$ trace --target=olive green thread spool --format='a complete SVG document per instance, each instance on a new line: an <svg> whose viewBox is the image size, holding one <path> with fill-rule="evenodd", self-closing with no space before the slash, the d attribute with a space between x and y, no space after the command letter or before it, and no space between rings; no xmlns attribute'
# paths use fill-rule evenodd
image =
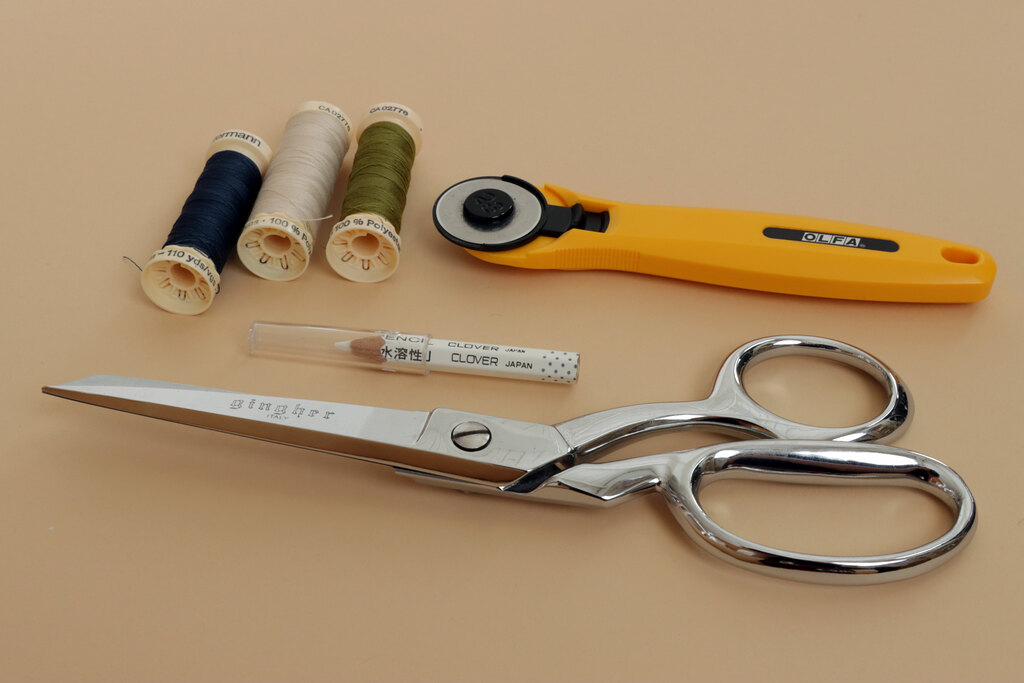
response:
<svg viewBox="0 0 1024 683"><path fill-rule="evenodd" d="M399 233L414 159L422 144L422 124L417 114L405 106L394 103L381 103L372 107L361 122L358 134L358 145L339 222L332 229L326 248L327 263L342 277L359 282L379 282L392 275L398 266L400 251Z"/></svg>
<svg viewBox="0 0 1024 683"><path fill-rule="evenodd" d="M328 102L310 101L299 106L289 119L282 139L267 171L263 186L237 244L237 252L242 263L253 273L265 279L280 281L295 280L307 270L319 223L330 216L324 216L344 157L348 149L351 132L351 122L343 111Z"/></svg>

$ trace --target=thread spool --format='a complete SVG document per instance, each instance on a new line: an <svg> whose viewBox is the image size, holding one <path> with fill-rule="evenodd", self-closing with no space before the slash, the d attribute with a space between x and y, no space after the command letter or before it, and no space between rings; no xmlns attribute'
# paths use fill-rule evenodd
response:
<svg viewBox="0 0 1024 683"><path fill-rule="evenodd" d="M417 114L405 106L395 103L381 103L372 107L361 122L358 134L359 141L339 222L333 226L326 250L328 263L341 277L360 282L378 282L392 275L399 263L400 247L399 233L414 158L422 144L422 124Z"/></svg>
<svg viewBox="0 0 1024 683"><path fill-rule="evenodd" d="M163 246L152 255L142 270L141 283L144 292L156 305L170 312L184 314L198 314L208 309L220 288L221 271L258 194L263 174L270 162L271 152L269 145L259 137L246 131L234 129L223 132L216 136L208 150L206 165Z"/></svg>
<svg viewBox="0 0 1024 683"><path fill-rule="evenodd" d="M253 273L266 279L284 281L297 279L308 267L320 220L324 218L343 159L348 149L352 125L344 112L330 103L311 101L302 104L290 117L281 141L268 169L251 214L237 242L237 252L242 263Z"/></svg>

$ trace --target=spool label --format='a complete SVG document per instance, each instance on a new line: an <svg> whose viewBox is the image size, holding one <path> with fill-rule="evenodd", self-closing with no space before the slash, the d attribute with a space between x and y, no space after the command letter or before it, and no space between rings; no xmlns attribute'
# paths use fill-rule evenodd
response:
<svg viewBox="0 0 1024 683"><path fill-rule="evenodd" d="M351 133L351 123L346 115L340 110L326 103L320 103L316 105L317 110L327 113L337 119L345 129L346 133Z"/></svg>
<svg viewBox="0 0 1024 683"><path fill-rule="evenodd" d="M359 135L374 123L381 122L390 122L400 126L412 137L417 153L422 147L422 123L418 115L412 110L398 103L392 102L381 102L371 107L366 115L360 123Z"/></svg>
<svg viewBox="0 0 1024 683"><path fill-rule="evenodd" d="M349 214L332 228L326 253L329 265L340 275L348 279L360 282L378 282L390 276L397 269L400 253L400 240L397 232L389 222L376 214L364 213Z"/></svg>
<svg viewBox="0 0 1024 683"><path fill-rule="evenodd" d="M333 227L332 236L339 232L354 229L371 231L377 233L393 244L396 251L400 251L400 241L398 233L391 227L390 223L373 214L365 213L351 214Z"/></svg>
<svg viewBox="0 0 1024 683"><path fill-rule="evenodd" d="M386 103L377 105L371 108L368 113L371 114L381 113L381 112L398 114L406 117L410 117L410 111L406 108L393 103Z"/></svg>
<svg viewBox="0 0 1024 683"><path fill-rule="evenodd" d="M327 114L336 119L343 129L346 135L346 146L347 144L347 137L351 135L352 126L351 121L344 111L329 102L314 100L305 102L296 110L293 116L304 112L319 112Z"/></svg>
<svg viewBox="0 0 1024 683"><path fill-rule="evenodd" d="M239 140L251 144L257 148L262 148L265 143L257 136L242 130L229 130L221 133L214 138L213 143L227 139Z"/></svg>
<svg viewBox="0 0 1024 683"><path fill-rule="evenodd" d="M247 131L238 129L231 129L218 134L212 141L207 153L209 157L220 151L233 151L248 157L259 169L261 174L265 173L271 159L272 151L269 145L259 137Z"/></svg>
<svg viewBox="0 0 1024 683"><path fill-rule="evenodd" d="M215 293L220 293L220 277L207 257L192 249L172 246L168 246L160 249L154 253L147 263L147 266L155 261L179 263L187 267L197 275L204 279Z"/></svg>
<svg viewBox="0 0 1024 683"><path fill-rule="evenodd" d="M255 229L271 228L283 231L295 237L301 244L308 260L313 248L312 240L308 231L305 227L291 220L281 216L270 214L262 214L246 222L243 232Z"/></svg>

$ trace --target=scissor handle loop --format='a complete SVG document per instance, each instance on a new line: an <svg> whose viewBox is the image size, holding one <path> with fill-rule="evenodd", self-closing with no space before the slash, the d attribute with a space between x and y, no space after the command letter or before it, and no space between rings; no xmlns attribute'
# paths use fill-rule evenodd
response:
<svg viewBox="0 0 1024 683"><path fill-rule="evenodd" d="M707 399L691 402L652 403L620 407L590 414L555 425L580 463L592 460L607 449L629 440L660 431L699 428L721 431L747 438L792 439L808 439L830 441L883 441L892 439L908 425L912 415L912 399L906 387L889 367L865 351L841 342L820 337L790 335L768 337L748 342L726 357L711 394ZM776 415L756 402L743 388L742 377L749 367L769 358L792 354L819 356L845 363L866 373L880 383L889 395L887 405L875 418L859 425L834 428L801 424Z"/></svg>
<svg viewBox="0 0 1024 683"><path fill-rule="evenodd" d="M834 584L873 584L911 578L946 562L965 546L975 531L976 504L965 482L955 471L934 458L910 451L881 445L765 440L724 444L681 454L658 479L671 509L690 537L714 555L739 566L783 578ZM768 479L802 483L853 485L898 485L923 489L944 501L956 514L952 528L932 542L901 552L867 556L832 556L791 552L751 542L724 529L707 515L699 500L699 492L709 483L722 478Z"/></svg>
<svg viewBox="0 0 1024 683"><path fill-rule="evenodd" d="M867 352L845 343L821 337L798 335L788 335L763 338L749 342L734 351L723 363L709 401L723 411L733 411L766 430L766 437L782 439L806 439L854 442L891 440L909 424L913 410L912 398L902 380L884 363ZM743 385L744 374L751 367L765 360L787 355L815 356L841 362L864 372L877 381L888 393L888 403L877 416L864 423L847 427L831 428L809 425L788 420L763 407L750 396Z"/></svg>

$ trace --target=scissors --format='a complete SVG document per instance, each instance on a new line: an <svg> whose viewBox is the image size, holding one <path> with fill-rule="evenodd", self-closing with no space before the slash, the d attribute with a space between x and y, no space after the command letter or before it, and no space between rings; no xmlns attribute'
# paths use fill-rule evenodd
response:
<svg viewBox="0 0 1024 683"><path fill-rule="evenodd" d="M966 545L975 530L975 504L967 485L950 467L927 455L874 443L893 438L905 429L912 414L912 400L902 381L882 362L856 347L824 338L792 335L762 338L740 346L725 360L709 397L701 401L640 404L601 411L551 426L449 409L424 412L257 395L126 377L96 376L42 388L48 394L151 417L387 465L418 482L515 498L599 507L614 506L653 490L660 491L688 535L706 550L731 563L771 575L822 583L859 584L884 582L915 576L948 560ZM748 541L719 526L702 508L698 493L711 482L734 477L832 484L904 485L924 490L943 500L954 511L954 525L936 540L906 551L881 555L845 557L791 552ZM864 423L844 428L817 427L790 421L763 408L748 395L742 384L745 371L759 361L788 354L828 357L862 370L886 388L888 403L879 415ZM601 463L588 462L626 442L658 431L704 428L741 436L743 441Z"/></svg>

